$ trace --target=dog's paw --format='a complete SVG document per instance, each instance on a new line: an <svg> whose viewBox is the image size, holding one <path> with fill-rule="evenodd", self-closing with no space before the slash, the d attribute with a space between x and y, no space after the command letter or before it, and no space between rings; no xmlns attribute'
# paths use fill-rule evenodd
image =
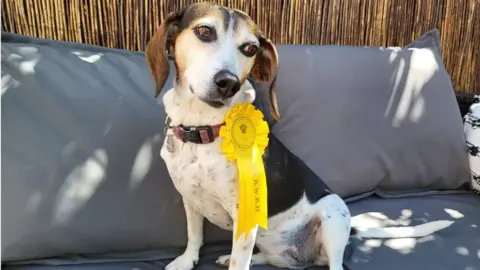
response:
<svg viewBox="0 0 480 270"><path fill-rule="evenodd" d="M198 256L193 256L189 254L185 253L184 254L178 257L166 266L165 270L190 270L194 268L194 267L198 262Z"/></svg>
<svg viewBox="0 0 480 270"><path fill-rule="evenodd" d="M262 253L258 253L252 255L250 266L266 264L266 260L263 255ZM221 265L219 266L229 267L231 256L232 255L225 255L218 257L218 259L216 260L216 264Z"/></svg>
<svg viewBox="0 0 480 270"><path fill-rule="evenodd" d="M217 265L228 267L230 262L230 257L232 256L228 255L224 255L217 258L219 259L216 260L216 264L219 264Z"/></svg>

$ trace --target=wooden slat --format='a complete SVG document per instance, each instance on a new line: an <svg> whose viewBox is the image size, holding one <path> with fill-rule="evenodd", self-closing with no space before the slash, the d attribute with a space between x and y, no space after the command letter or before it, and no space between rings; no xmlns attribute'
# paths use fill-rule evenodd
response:
<svg viewBox="0 0 480 270"><path fill-rule="evenodd" d="M444 63L456 89L480 94L480 0L267 0L211 0L217 3L245 11L255 20L262 31L277 44L328 44L370 46L400 46L408 44L425 32L435 27L441 30L441 45ZM186 6L204 0L15 0L3 0L2 5L2 31L58 40L65 40L131 50L144 50L148 41L167 14Z"/></svg>

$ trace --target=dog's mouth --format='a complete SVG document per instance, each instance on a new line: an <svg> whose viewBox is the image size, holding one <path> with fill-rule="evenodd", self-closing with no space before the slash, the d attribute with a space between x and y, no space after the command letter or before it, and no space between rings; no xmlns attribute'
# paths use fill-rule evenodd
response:
<svg viewBox="0 0 480 270"><path fill-rule="evenodd" d="M209 105L210 106L214 108L220 108L226 105L223 102L219 101L205 100L201 100L203 101Z"/></svg>
<svg viewBox="0 0 480 270"><path fill-rule="evenodd" d="M223 101L216 100L214 99L209 99L208 97L206 98L198 98L202 101L208 105L214 108L220 108L226 106L226 103ZM192 94L195 94L193 89L192 86L189 86L189 88Z"/></svg>

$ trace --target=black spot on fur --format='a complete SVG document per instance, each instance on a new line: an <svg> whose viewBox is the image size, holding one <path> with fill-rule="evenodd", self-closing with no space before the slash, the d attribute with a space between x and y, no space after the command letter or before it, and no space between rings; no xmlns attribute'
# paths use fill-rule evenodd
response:
<svg viewBox="0 0 480 270"><path fill-rule="evenodd" d="M298 202L305 194L308 200L312 204L331 193L325 183L301 160L290 152L271 132L269 135L268 154L264 156L264 162L267 180L268 194L268 216L270 217L282 212L290 208ZM263 115L268 115L265 111Z"/></svg>
<svg viewBox="0 0 480 270"><path fill-rule="evenodd" d="M229 11L226 9L222 8L223 22L224 29L226 32L229 27L230 21L230 16L231 18Z"/></svg>

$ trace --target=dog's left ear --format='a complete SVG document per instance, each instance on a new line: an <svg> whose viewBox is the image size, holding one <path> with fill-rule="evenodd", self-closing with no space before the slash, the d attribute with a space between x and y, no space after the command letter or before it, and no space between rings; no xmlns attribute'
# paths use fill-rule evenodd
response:
<svg viewBox="0 0 480 270"><path fill-rule="evenodd" d="M276 76L278 69L278 55L275 47L273 43L268 39L267 39L261 35L259 39L260 45L260 49L257 54L255 60L252 70L252 74L255 80L263 82L268 82L270 85L269 93L270 101L270 106L272 115L275 120L279 122L280 116L276 96L275 83L276 85Z"/></svg>
<svg viewBox="0 0 480 270"><path fill-rule="evenodd" d="M145 54L147 62L149 68L153 79L156 85L155 98L159 95L168 77L170 69L170 64L168 60L167 51L170 46L174 46L175 39L178 32L178 24L183 16L184 10L168 14L152 38L151 38L146 47Z"/></svg>

